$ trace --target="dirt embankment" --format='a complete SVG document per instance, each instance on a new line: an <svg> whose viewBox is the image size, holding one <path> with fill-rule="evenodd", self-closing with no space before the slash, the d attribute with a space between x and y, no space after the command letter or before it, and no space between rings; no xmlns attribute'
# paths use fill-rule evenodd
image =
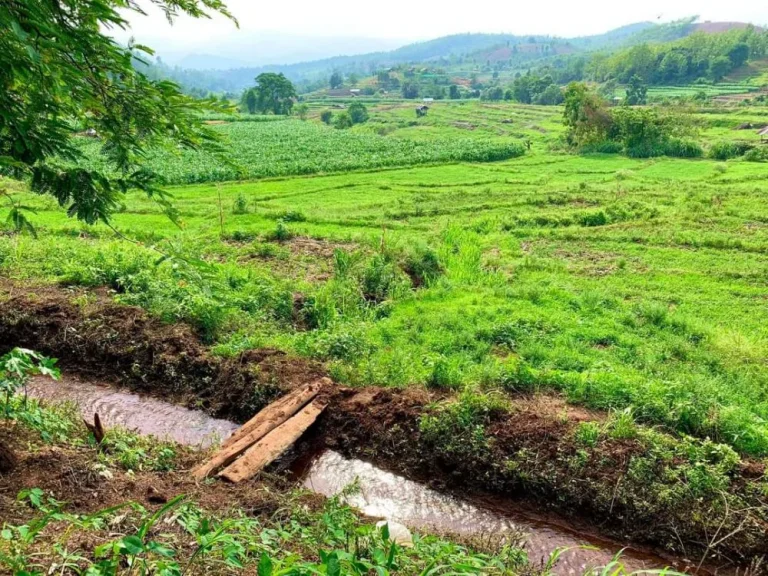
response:
<svg viewBox="0 0 768 576"><path fill-rule="evenodd" d="M699 498L690 490L696 469L686 470L686 461L655 462L640 439L610 439L587 449L573 439L578 423L602 417L549 398L517 398L511 411L487 414L480 435L473 429L426 433L423 416L436 413L435 403L446 398L423 390L347 389L338 387L325 392L332 404L317 426L316 441L436 487L513 497L564 515L623 540L649 544L697 561L708 547L735 565L746 567L757 558L768 555L768 525L763 493L765 469L760 462L747 462L732 474L723 496ZM79 305L78 293L55 288L22 289L0 284L0 351L16 346L30 347L60 359L61 366L87 376L110 379L132 388L173 398L218 416L243 422L282 392L323 375L322 366L272 350L251 351L231 360L213 357L186 326L161 324L139 309L116 305L105 295L89 299L90 303ZM721 506L727 495L729 506Z"/></svg>
<svg viewBox="0 0 768 576"><path fill-rule="evenodd" d="M235 358L222 358L211 355L188 326L181 324L169 325L149 317L142 309L114 304L106 294L88 291L89 298L81 298L85 292L51 287L22 288L6 283L0 285L0 351L18 346L31 348L58 359L60 367L85 376L114 382L142 392L154 393L206 411L212 415L242 422L287 390L324 375L323 367L317 363L289 357L281 351L268 349L249 351Z"/></svg>

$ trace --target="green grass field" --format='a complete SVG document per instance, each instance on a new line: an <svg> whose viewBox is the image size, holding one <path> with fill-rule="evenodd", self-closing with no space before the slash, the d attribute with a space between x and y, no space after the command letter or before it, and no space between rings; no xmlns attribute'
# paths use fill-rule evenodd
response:
<svg viewBox="0 0 768 576"><path fill-rule="evenodd" d="M237 128L290 127L288 134L323 134L314 144L335 159L334 139L429 142L436 133L449 142L458 132L490 146L530 136L534 147L526 157L491 163L464 163L365 171L371 159L334 163L332 169L356 168L352 173L170 188L185 225L178 230L149 200L131 196L114 222L122 233L143 243L138 246L115 238L105 226L85 227L67 218L52 201L33 198L40 239L5 235L0 240L0 269L5 276L113 287L124 302L142 305L169 321L188 320L224 355L259 346L275 346L325 361L338 381L351 384L418 385L450 389L471 387L502 388L511 392L557 390L574 402L605 410L631 408L637 420L727 442L745 453L768 455L768 308L765 301L768 276L768 217L763 192L768 175L763 164L740 161L632 160L618 156L578 156L556 152L558 109L476 103L436 107L423 123L411 123L412 106L384 106L373 111L370 123L345 133L302 122L248 123L226 126L235 137ZM159 255L150 245L192 261L187 265L154 265ZM192 161L172 180L198 179L209 167ZM236 152L246 158L259 143L243 142ZM255 174L265 162L258 151L252 155ZM275 156L291 167L296 156ZM374 134L382 126L390 136Z"/></svg>

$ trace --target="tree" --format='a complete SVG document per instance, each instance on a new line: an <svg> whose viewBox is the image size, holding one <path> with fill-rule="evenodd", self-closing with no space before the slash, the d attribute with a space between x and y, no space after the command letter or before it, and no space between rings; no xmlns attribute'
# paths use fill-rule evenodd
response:
<svg viewBox="0 0 768 576"><path fill-rule="evenodd" d="M249 89L244 92L242 101L243 107L249 114L255 114L257 110L258 102L257 92L253 89Z"/></svg>
<svg viewBox="0 0 768 576"><path fill-rule="evenodd" d="M325 110L320 114L320 118L323 123L327 125L330 125L332 121L333 117L333 112L330 110Z"/></svg>
<svg viewBox="0 0 768 576"><path fill-rule="evenodd" d="M291 82L285 77L283 73L278 74L274 73L262 73L255 79L257 85L253 89L257 96L257 109L263 113L271 112L276 115L289 115L291 111L297 96L295 88Z"/></svg>
<svg viewBox="0 0 768 576"><path fill-rule="evenodd" d="M531 87L531 77L527 75L516 79L512 88L515 101L525 104L530 104L533 97Z"/></svg>
<svg viewBox="0 0 768 576"><path fill-rule="evenodd" d="M353 73L351 73L348 77L348 81L351 86L355 86L359 82L359 78L357 74Z"/></svg>
<svg viewBox="0 0 768 576"><path fill-rule="evenodd" d="M414 99L418 98L419 94L419 87L417 83L412 81L407 81L402 84L402 94L404 98L409 99Z"/></svg>
<svg viewBox="0 0 768 576"><path fill-rule="evenodd" d="M484 100L495 101L501 101L504 96L504 92L503 87L498 86L485 89L480 98Z"/></svg>
<svg viewBox="0 0 768 576"><path fill-rule="evenodd" d="M449 88L449 98L453 100L456 100L461 98L460 90L459 89L458 85L453 84Z"/></svg>
<svg viewBox="0 0 768 576"><path fill-rule="evenodd" d="M578 146L601 141L605 139L612 125L612 118L606 109L604 101L596 94L590 91L586 84L574 82L568 85L564 93L564 123L568 129L567 139L570 144Z"/></svg>
<svg viewBox="0 0 768 576"><path fill-rule="evenodd" d="M744 65L748 61L750 54L750 46L742 41L731 48L728 53L728 57L734 69Z"/></svg>
<svg viewBox="0 0 768 576"><path fill-rule="evenodd" d="M718 81L728 74L732 68L732 62L728 57L720 56L711 61L709 70L709 74L713 80Z"/></svg>
<svg viewBox="0 0 768 576"><path fill-rule="evenodd" d="M100 221L107 223L126 192L141 189L173 216L172 207L145 162L150 148L215 148L216 135L200 121L200 111L216 107L213 102L200 102L182 94L176 83L151 80L136 68L153 54L150 49L135 45L121 46L105 33L106 29L129 28L128 15L143 15L138 3L121 0L18 0L0 2L0 172L7 176L27 180L33 193L52 195L68 214L90 224ZM172 20L181 14L204 18L215 12L231 18L221 0L152 0ZM93 128L103 144L101 148L108 167L103 170L73 165L82 155L76 143L75 126ZM9 220L20 230L34 231L21 208L2 187L0 192L10 205Z"/></svg>
<svg viewBox="0 0 768 576"><path fill-rule="evenodd" d="M331 89L337 89L343 85L343 77L340 72L334 71L330 77L329 84Z"/></svg>
<svg viewBox="0 0 768 576"><path fill-rule="evenodd" d="M369 116L368 110L365 105L361 102L353 102L348 108L347 112L353 124L359 124L364 123L368 120Z"/></svg>
<svg viewBox="0 0 768 576"><path fill-rule="evenodd" d="M648 88L644 81L637 75L633 75L629 82L626 93L626 104L631 106L636 105L645 105L647 102L647 94Z"/></svg>
<svg viewBox="0 0 768 576"><path fill-rule="evenodd" d="M562 103L564 99L563 93L559 86L551 83L545 90L536 97L536 103L542 105L558 105Z"/></svg>

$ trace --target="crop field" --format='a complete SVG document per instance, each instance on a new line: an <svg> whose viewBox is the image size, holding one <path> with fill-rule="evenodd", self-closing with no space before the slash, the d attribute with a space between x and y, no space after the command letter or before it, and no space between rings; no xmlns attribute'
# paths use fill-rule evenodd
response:
<svg viewBox="0 0 768 576"><path fill-rule="evenodd" d="M286 120L279 122L233 122L212 126L222 136L222 143L227 149L228 164L211 153L182 151L177 154L158 152L150 157L149 167L160 174L168 184L192 183L305 174L462 161L484 162L507 159L521 155L524 151L520 144L509 141L486 142L468 138L417 140L405 138L387 138L371 133L336 130L323 125L295 120ZM83 138L81 147L88 160L83 165L101 167L98 142Z"/></svg>
<svg viewBox="0 0 768 576"><path fill-rule="evenodd" d="M764 195L768 174L759 162L661 159L639 161L616 156L580 156L556 152L558 109L478 104L437 107L421 124L411 124L411 105L372 109L370 123L345 134L310 122L242 123L223 127L255 175L348 170L356 172L170 188L185 224L179 230L149 200L131 196L115 219L116 228L140 245L119 240L104 226L82 226L67 218L53 202L30 197L40 238L0 237L0 270L5 277L113 287L120 301L141 305L168 321L187 320L223 355L268 345L326 362L336 381L357 385L424 386L442 389L503 389L510 392L561 391L574 403L605 410L630 408L639 421L728 443L746 454L768 455L768 305L768 215ZM492 163L463 163L467 150L498 150L519 131L537 138L526 156ZM172 181L218 180L232 176L209 163L187 160L170 162L164 174ZM423 162L451 161L445 165L368 171L364 168L413 163L414 150L424 152ZM158 264L157 250L179 256L187 265ZM372 141L386 149L389 157L362 148ZM462 142L447 138L464 131L475 134ZM303 160L273 150L300 149ZM272 126L291 127L285 140ZM443 133L447 148L429 136ZM376 126L387 128L389 136L375 135Z"/></svg>

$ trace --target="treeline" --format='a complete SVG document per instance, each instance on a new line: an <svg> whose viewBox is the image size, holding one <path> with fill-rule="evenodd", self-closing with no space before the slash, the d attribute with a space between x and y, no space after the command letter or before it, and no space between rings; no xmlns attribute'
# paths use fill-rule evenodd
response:
<svg viewBox="0 0 768 576"><path fill-rule="evenodd" d="M768 54L768 31L751 26L744 29L717 34L695 33L677 41L657 44L644 43L616 52L603 52L585 56L575 56L555 59L543 69L561 85L574 81L615 82L627 84L634 75L650 85L667 85L717 82L750 60L765 58Z"/></svg>

